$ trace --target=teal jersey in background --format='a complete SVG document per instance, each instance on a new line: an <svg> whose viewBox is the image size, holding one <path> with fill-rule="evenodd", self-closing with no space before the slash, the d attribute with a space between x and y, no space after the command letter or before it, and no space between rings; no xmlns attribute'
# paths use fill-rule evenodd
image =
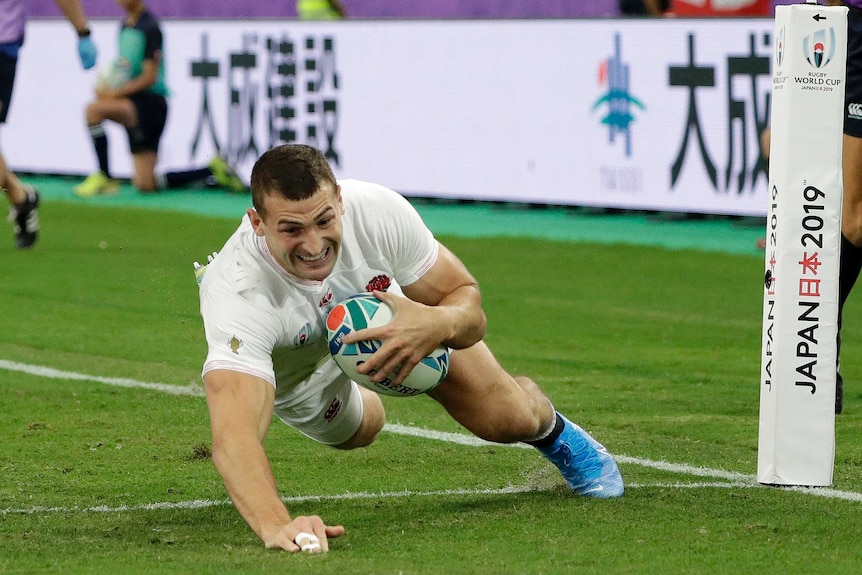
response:
<svg viewBox="0 0 862 575"><path fill-rule="evenodd" d="M163 36L157 20L150 12L144 12L133 27L124 22L119 34L118 45L118 57L128 64L131 77L138 77L142 72L144 60L155 60L157 54L161 55L158 61L158 65L156 81L147 91L167 97L169 92L165 79L165 65L166 59L163 46Z"/></svg>

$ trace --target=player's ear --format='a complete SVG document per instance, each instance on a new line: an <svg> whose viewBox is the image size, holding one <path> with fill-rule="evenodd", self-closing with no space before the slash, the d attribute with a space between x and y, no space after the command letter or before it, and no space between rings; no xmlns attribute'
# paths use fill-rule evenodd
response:
<svg viewBox="0 0 862 575"><path fill-rule="evenodd" d="M337 200L340 208L340 213L343 214L344 212L344 208L342 198L341 190L341 186L337 184L336 189Z"/></svg>
<svg viewBox="0 0 862 575"><path fill-rule="evenodd" d="M251 223L254 231L256 235L261 236L265 236L263 229L263 223L262 219L258 213L254 208L248 208L247 213Z"/></svg>

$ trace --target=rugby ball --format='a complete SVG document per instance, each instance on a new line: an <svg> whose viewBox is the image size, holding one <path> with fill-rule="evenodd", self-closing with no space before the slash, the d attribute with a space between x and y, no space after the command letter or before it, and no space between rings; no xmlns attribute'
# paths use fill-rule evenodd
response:
<svg viewBox="0 0 862 575"><path fill-rule="evenodd" d="M96 90L105 89L114 90L130 81L131 77L128 63L122 59L117 59L100 68L97 73L95 83Z"/></svg>
<svg viewBox="0 0 862 575"><path fill-rule="evenodd" d="M359 374L355 369L367 360L381 345L381 341L362 341L351 344L343 344L343 338L349 333L363 329L385 325L392 319L393 313L389 306L368 292L349 297L335 306L328 315L326 325L330 353L336 363L349 378L359 384L380 394L401 397L418 395L432 390L446 377L449 365L449 349L442 345L420 361L413 369L408 377L400 385L393 385L392 381L398 373L397 369L380 382L372 382L368 375Z"/></svg>

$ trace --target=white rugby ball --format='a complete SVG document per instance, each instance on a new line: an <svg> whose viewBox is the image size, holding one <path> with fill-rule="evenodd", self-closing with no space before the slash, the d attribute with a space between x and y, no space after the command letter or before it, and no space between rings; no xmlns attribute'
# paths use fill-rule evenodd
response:
<svg viewBox="0 0 862 575"><path fill-rule="evenodd" d="M326 324L330 352L336 363L348 377L359 384L380 394L394 396L413 396L431 391L446 377L449 365L449 349L445 346L440 346L416 365L402 384L393 385L392 381L397 374L397 369L380 382L372 382L368 375L359 374L355 368L365 362L381 345L381 341L363 341L352 344L343 344L343 337L353 331L385 325L392 319L393 313L389 306L368 292L349 297L338 304L329 313Z"/></svg>
<svg viewBox="0 0 862 575"><path fill-rule="evenodd" d="M96 77L95 84L96 89L107 89L114 90L129 82L131 78L129 66L127 62L120 59L116 59L98 70Z"/></svg>

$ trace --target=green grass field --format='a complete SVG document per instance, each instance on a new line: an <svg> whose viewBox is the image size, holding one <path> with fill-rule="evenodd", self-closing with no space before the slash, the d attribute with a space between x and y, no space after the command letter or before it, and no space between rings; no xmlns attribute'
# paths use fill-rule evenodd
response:
<svg viewBox="0 0 862 575"><path fill-rule="evenodd" d="M198 375L205 352L191 263L220 248L239 219L47 200L42 208L43 235L36 249L22 253L12 249L11 230L0 244L0 435L0 573L135 574L183 573L434 574L859 574L862 563L857 537L862 527L862 325L858 295L846 309L842 365L846 383L845 413L838 417L834 488L815 491L760 487L756 482L763 255L518 238L440 238L470 266L482 285L489 322L488 343L509 371L533 375L563 412L589 430L619 458L628 489L620 500L600 501L569 496L556 471L533 450L475 442L429 398L384 398L390 426L370 448L344 453L318 446L277 422L266 441L281 492L295 514L317 514L348 529L324 557L266 551L232 507L209 457L210 436Z"/></svg>

